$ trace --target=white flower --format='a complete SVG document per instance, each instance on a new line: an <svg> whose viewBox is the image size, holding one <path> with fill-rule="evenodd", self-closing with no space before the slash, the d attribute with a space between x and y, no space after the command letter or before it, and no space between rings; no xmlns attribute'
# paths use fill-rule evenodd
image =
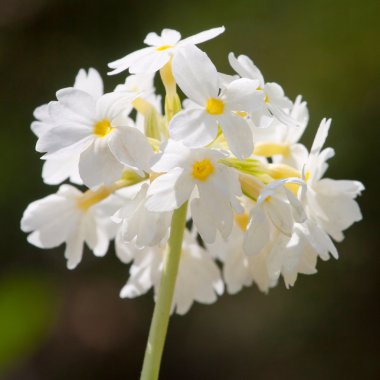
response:
<svg viewBox="0 0 380 380"><path fill-rule="evenodd" d="M134 93L137 97L133 103L134 106L137 110L135 124L138 129L144 133L145 133L145 127L147 122L146 117L147 116L146 111L149 107L153 107L157 111L160 116L162 112L162 108L161 104L162 100L160 95L156 95L154 84L154 74L148 73L144 74L129 75L126 79L124 84L117 85L114 92L119 92ZM141 113L142 111L146 112Z"/></svg>
<svg viewBox="0 0 380 380"><path fill-rule="evenodd" d="M256 205L251 212L251 216L244 242L244 250L249 255L253 255L258 254L268 243L282 238L281 235L291 237L295 223L304 223L306 216L300 201L284 185L291 183L304 186L303 181L296 178L289 178L283 180L273 181L263 189L257 201Z"/></svg>
<svg viewBox="0 0 380 380"><path fill-rule="evenodd" d="M67 267L72 270L79 264L82 258L84 242L86 243L96 256L104 256L108 249L109 242L114 236L116 232L116 225L111 221L109 212L113 210L116 206L112 204L112 200L108 199L97 205L90 207L84 202L83 193L70 185L61 185L57 193L46 197L31 203L25 211L21 223L21 229L25 232L31 233L28 236L28 241L32 244L40 248L53 248L66 243L65 256L67 260Z"/></svg>
<svg viewBox="0 0 380 380"><path fill-rule="evenodd" d="M314 241L314 237L311 237L309 231L305 234L306 229L305 227L305 223L295 223L292 235L290 238L284 235L279 238L276 243L271 246L270 249L265 249L263 253L267 268L267 272L273 282L277 281L281 274L287 288L294 285L299 273L304 274L314 274L317 272L316 267L318 255L321 250L321 246L318 247L318 251L314 249L314 246L310 244L310 241Z"/></svg>
<svg viewBox="0 0 380 380"><path fill-rule="evenodd" d="M123 92L134 93L138 96L144 98L148 98L155 93L154 80L154 74L150 73L139 74L126 76L125 83L116 86L114 92Z"/></svg>
<svg viewBox="0 0 380 380"><path fill-rule="evenodd" d="M87 73L85 69L80 69L75 79L74 86L72 87L86 92L92 96L96 99L103 95L103 82L101 77L97 70L93 68L90 68ZM36 121L32 122L31 128L38 138L49 129L56 125L56 122L53 115L50 114L48 104L44 104L44 105L37 107L34 112L34 116L36 119Z"/></svg>
<svg viewBox="0 0 380 380"><path fill-rule="evenodd" d="M188 312L194 301L206 304L214 303L217 299L217 296L223 294L224 288L219 269L207 251L200 247L194 239L189 233L185 232L178 274L177 276L172 307L172 311L182 315ZM133 298L146 293L150 288L154 288L155 299L158 294L164 258L165 248L160 246L137 249L132 243L126 244L121 242L121 238L119 236L116 240L118 257L124 262L134 261L130 269L130 276L128 281L121 291L120 296L123 298Z"/></svg>
<svg viewBox="0 0 380 380"><path fill-rule="evenodd" d="M68 155L54 158L46 159L43 165L42 172L42 176L44 183L51 185L57 185L69 178L70 182L79 185L83 183L79 173L79 155Z"/></svg>
<svg viewBox="0 0 380 380"><path fill-rule="evenodd" d="M244 234L244 232L234 224L231 234L227 240L224 239L218 234L215 241L211 244L206 244L207 249L213 257L220 259L223 263L223 276L226 286L227 292L230 294L235 294L242 290L245 285L247 287L252 285L253 279L248 262L250 258L258 256L247 256L242 249Z"/></svg>
<svg viewBox="0 0 380 380"><path fill-rule="evenodd" d="M181 40L181 36L179 32L171 29L163 29L160 36L152 32L147 35L144 41L144 43L150 46L129 54L126 56L107 65L114 70L109 73L111 75L116 74L128 69L132 74L145 73L153 73L157 71L170 61L171 58L176 55L178 50L189 45L195 45L212 39L224 32L225 28L223 27L218 27L197 34Z"/></svg>
<svg viewBox="0 0 380 380"><path fill-rule="evenodd" d="M253 133L255 144L255 149L254 153L268 157L272 157L274 163L283 163L295 168L301 170L308 156L307 148L302 144L298 143L307 125L309 119L309 115L306 103L302 100L301 96L298 96L290 111L290 115L297 123L297 127L282 123L275 118L267 128L260 128L254 127Z"/></svg>
<svg viewBox="0 0 380 380"><path fill-rule="evenodd" d="M147 183L143 183L138 190L132 197L127 198L123 197L123 207L115 213L113 220L117 222L122 222L120 235L123 241L131 241L135 238L135 243L137 247L151 246L159 244L163 239L167 238L171 220L172 212L153 212L146 209L145 205L147 189L149 187ZM118 195L122 196L123 192L119 190Z"/></svg>
<svg viewBox="0 0 380 380"><path fill-rule="evenodd" d="M46 158L43 166L42 175L43 181L47 184L55 185L60 183L69 178L71 182L78 184L82 184L82 181L80 177L78 164L80 156L71 154L67 156L47 159ZM96 99L103 95L103 81L97 70L90 68L87 73L84 69L80 69L75 79L74 88L87 92ZM54 113L50 111L55 108L50 104L46 104L36 108L34 112L34 116L37 120L32 123L31 128L34 133L39 137L60 123L56 119Z"/></svg>
<svg viewBox="0 0 380 380"><path fill-rule="evenodd" d="M205 146L213 141L218 133L218 125L222 130L231 152L238 158L244 158L250 156L253 151L253 141L251 129L245 117L246 113L262 108L264 97L262 91L258 91L259 84L258 80L242 79L234 80L220 91L219 76L215 67L206 54L194 46L190 46L186 49L180 50L173 59L173 74L180 88L191 101L197 105L176 114L169 125L171 138L180 141L191 147L200 147Z"/></svg>
<svg viewBox="0 0 380 380"><path fill-rule="evenodd" d="M259 81L258 88L264 93L265 99L264 107L251 115L252 119L255 123L257 127L263 127L268 126L272 119L271 115L275 116L280 121L291 126L296 126L296 121L285 112L290 109L292 105L292 103L285 95L281 86L273 82L265 82L262 73L249 57L241 54L237 59L232 52L228 56L231 67L239 74L241 78L247 78Z"/></svg>
<svg viewBox="0 0 380 380"><path fill-rule="evenodd" d="M237 198L242 194L237 174L234 170L223 165L217 161L225 156L222 152L210 149L191 149L170 139L159 161L152 166L152 170L159 173L165 173L154 180L148 189L146 206L149 210L159 212L176 210L193 195L193 199L190 204L191 214L199 232L204 240L208 242L214 242L217 230L226 238L232 229L233 211L241 212L242 208Z"/></svg>
<svg viewBox="0 0 380 380"><path fill-rule="evenodd" d="M303 244L308 246L308 248L303 248L305 253L307 249L310 251L314 252L315 255L326 261L330 258L330 253L334 258L338 258L338 254L337 250L328 234L321 228L317 224L312 218L308 218L304 223L300 224L295 224L294 229L294 233L299 237L297 237ZM301 251L302 254L302 248Z"/></svg>
<svg viewBox="0 0 380 380"><path fill-rule="evenodd" d="M54 113L58 124L39 137L36 150L48 153L47 158L53 158L66 157L70 155L80 155L79 162L79 172L84 183L90 187L105 183L110 183L120 178L125 165L140 172L149 170L149 164L153 151L144 135L134 126L131 120L125 117L124 113L126 109L131 109L130 102L134 97L123 93L110 93L102 96L96 100L86 92L73 88L67 88L57 92L58 103L54 103Z"/></svg>
<svg viewBox="0 0 380 380"><path fill-rule="evenodd" d="M291 238L272 229L272 235L265 246L254 256L245 254L243 247L245 235L245 226L235 225L231 234L226 242L219 235L214 244L206 246L212 255L217 254L219 258L223 261L223 275L227 288L228 293L235 294L240 291L244 286L249 287L254 281L262 292L268 292L270 288L277 285L280 275L283 277L286 287L293 286L299 273L306 274L312 274L316 273L316 266L318 253L310 243L309 236L305 236L305 229L302 228L303 224L295 223ZM324 259L328 259L328 255L323 257Z"/></svg>
<svg viewBox="0 0 380 380"><path fill-rule="evenodd" d="M313 143L310 154L304 170L307 189L303 194L305 209L309 218L313 220L320 228L331 236L335 241L342 241L344 238L343 231L349 227L355 222L360 221L362 217L359 207L355 199L364 189L363 184L358 181L344 180L335 180L323 177L328 167L327 160L334 155L334 150L331 148L322 149L328 134L331 120L323 119L320 125Z"/></svg>

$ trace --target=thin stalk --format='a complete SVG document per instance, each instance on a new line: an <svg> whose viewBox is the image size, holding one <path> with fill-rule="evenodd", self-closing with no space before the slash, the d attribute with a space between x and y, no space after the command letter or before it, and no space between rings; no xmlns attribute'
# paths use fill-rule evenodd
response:
<svg viewBox="0 0 380 380"><path fill-rule="evenodd" d="M182 248L182 244L186 221L187 202L178 209L174 211L171 224L171 229L168 244L168 248L165 255L162 275L156 303L150 328L148 340L144 358L143 367L140 380L157 380L159 376L160 365L168 327L175 286L180 260Z"/></svg>

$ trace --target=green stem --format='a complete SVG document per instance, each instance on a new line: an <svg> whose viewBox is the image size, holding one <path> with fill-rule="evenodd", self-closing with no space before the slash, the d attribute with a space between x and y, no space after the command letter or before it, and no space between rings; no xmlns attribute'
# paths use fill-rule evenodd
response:
<svg viewBox="0 0 380 380"><path fill-rule="evenodd" d="M143 367L140 380L157 380L159 375L160 365L165 341L166 337L176 281L182 249L182 244L186 221L187 202L178 209L174 211L171 224L171 228L167 251L165 255L162 275L159 290L151 324L149 334L144 360Z"/></svg>

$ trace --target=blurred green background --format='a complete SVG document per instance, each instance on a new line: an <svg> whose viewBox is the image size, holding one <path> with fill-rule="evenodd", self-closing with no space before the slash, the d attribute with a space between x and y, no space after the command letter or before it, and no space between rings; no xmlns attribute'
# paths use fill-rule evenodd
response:
<svg viewBox="0 0 380 380"><path fill-rule="evenodd" d="M314 276L300 276L294 289L286 290L282 284L265 296L252 286L235 296L225 295L213 306L195 305L186 316L172 318L162 369L162 379L380 379L379 234L379 188L380 4L379 0L257 1L253 0L215 1L75 0L0 0L0 100L1 130L0 231L1 235L0 276L0 378L7 380L55 380L138 379L153 306L151 294L135 300L120 300L117 295L127 278L128 267L119 263L112 250L104 259L96 259L87 252L81 265L74 272L66 271L62 247L49 251L39 250L27 244L26 237L19 229L19 221L27 203L55 191L40 180L41 162L34 149L35 139L29 128L34 108L52 99L56 90L71 85L79 68L96 67L104 76L107 71L106 64L141 46L146 33L168 27L178 29L184 37L214 26L226 25L226 34L202 45L220 70L228 72L227 52L250 55L262 70L267 80L279 82L292 100L300 92L308 102L311 118L304 141L309 147L321 117L333 117L333 124L328 143L337 150L328 174L332 177L362 180L367 189L359 201L366 220L348 230L346 241L338 245L341 259L319 263L319 273ZM106 89L110 92L123 76L107 78Z"/></svg>

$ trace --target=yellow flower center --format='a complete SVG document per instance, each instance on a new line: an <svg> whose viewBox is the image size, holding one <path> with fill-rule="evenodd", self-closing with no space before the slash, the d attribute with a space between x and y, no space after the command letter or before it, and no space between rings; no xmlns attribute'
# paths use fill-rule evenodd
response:
<svg viewBox="0 0 380 380"><path fill-rule="evenodd" d="M169 49L173 47L172 45L163 45L161 46L157 48L156 47L156 51L163 51Z"/></svg>
<svg viewBox="0 0 380 380"><path fill-rule="evenodd" d="M102 138L109 134L112 130L113 129L109 120L105 119L103 119L95 124L93 131L94 134L101 138Z"/></svg>
<svg viewBox="0 0 380 380"><path fill-rule="evenodd" d="M245 212L241 214L235 214L234 217L236 223L242 231L246 231L249 221L249 216L247 212Z"/></svg>
<svg viewBox="0 0 380 380"><path fill-rule="evenodd" d="M309 182L308 181L310 177L310 171L307 171L305 175L305 182Z"/></svg>
<svg viewBox="0 0 380 380"><path fill-rule="evenodd" d="M209 98L206 105L206 110L209 114L214 115L218 115L223 114L224 110L224 103L222 100L215 98Z"/></svg>
<svg viewBox="0 0 380 380"><path fill-rule="evenodd" d="M195 162L193 165L192 175L194 179L197 179L201 181L205 181L214 171L214 166L210 160L208 159L203 159L205 160Z"/></svg>

